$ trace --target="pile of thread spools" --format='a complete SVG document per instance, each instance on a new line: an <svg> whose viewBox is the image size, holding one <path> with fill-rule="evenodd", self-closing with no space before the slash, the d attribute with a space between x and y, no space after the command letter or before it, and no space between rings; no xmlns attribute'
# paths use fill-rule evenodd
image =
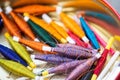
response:
<svg viewBox="0 0 120 80"><path fill-rule="evenodd" d="M3 35L5 39L9 44L11 48L7 47L8 46L3 43L5 42L0 42L0 54L2 55L0 58L0 66L7 71L11 72L14 76L19 76L13 79L24 80L29 79L42 80L49 80L51 77L51 80L57 80L56 78L54 79L50 76L54 76L58 75L60 80L97 80L95 79L100 80L105 79L103 80L108 80L109 76L111 77L111 80L118 80L120 74L119 73L120 71L118 71L119 67L118 64L119 64L118 60L114 65L118 67L113 69L110 74L115 73L113 76L109 75L106 78L106 75L110 68L118 57L120 53L112 48L111 47L114 40L120 40L119 34L120 34L118 29L114 28L113 24L114 25L117 24L115 20L110 16L104 13L101 13L93 11L78 11L74 12L75 16L70 16L62 10L65 9L58 5L57 4L57 0L19 0L15 2L14 3L5 5L5 7L0 7L0 27L1 35ZM108 33L103 29L101 28L104 28L110 32L117 35L110 38L109 41L105 41L101 36L100 33L95 30L96 27L99 30L107 35ZM105 63L107 60L108 53L110 53L111 58L108 63L104 68ZM42 67L45 63L43 62L47 63L46 67L51 64L52 66L48 68ZM4 80L9 79L4 77L0 79ZM69 3L66 5L75 4L73 3ZM61 78L62 75L66 76L64 77L66 78ZM3 31L2 32L3 25L4 27ZM43 5L43 4L47 4L48 5Z"/></svg>

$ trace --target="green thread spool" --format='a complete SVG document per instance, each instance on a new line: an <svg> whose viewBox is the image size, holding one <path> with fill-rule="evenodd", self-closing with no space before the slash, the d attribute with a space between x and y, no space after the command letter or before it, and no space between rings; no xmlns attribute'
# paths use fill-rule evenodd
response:
<svg viewBox="0 0 120 80"><path fill-rule="evenodd" d="M29 17L25 16L24 18L26 22L30 25L32 29L38 37L42 40L47 44L53 47L57 46L56 45L56 44L55 40L51 37L47 31L40 27L29 19Z"/></svg>

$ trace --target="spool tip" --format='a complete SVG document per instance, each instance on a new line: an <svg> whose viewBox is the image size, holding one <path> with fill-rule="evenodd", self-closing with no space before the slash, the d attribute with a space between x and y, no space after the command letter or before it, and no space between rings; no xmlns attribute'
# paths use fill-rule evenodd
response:
<svg viewBox="0 0 120 80"><path fill-rule="evenodd" d="M28 80L30 78L26 77L20 77L18 78L14 80Z"/></svg>
<svg viewBox="0 0 120 80"><path fill-rule="evenodd" d="M67 43L67 40L63 38L61 40L62 43Z"/></svg>
<svg viewBox="0 0 120 80"><path fill-rule="evenodd" d="M31 71L34 70L29 66L26 67Z"/></svg>
<svg viewBox="0 0 120 80"><path fill-rule="evenodd" d="M44 80L42 77L37 76L36 75L35 80Z"/></svg>
<svg viewBox="0 0 120 80"><path fill-rule="evenodd" d="M22 15L29 17L29 13L25 13Z"/></svg>
<svg viewBox="0 0 120 80"><path fill-rule="evenodd" d="M91 79L92 80L96 80L97 79L97 75L95 74L94 73Z"/></svg>
<svg viewBox="0 0 120 80"><path fill-rule="evenodd" d="M80 14L78 14L77 17L80 18L83 16Z"/></svg>
<svg viewBox="0 0 120 80"><path fill-rule="evenodd" d="M6 14L8 14L13 10L11 6L8 6L4 9L6 10Z"/></svg>
<svg viewBox="0 0 120 80"><path fill-rule="evenodd" d="M20 38L16 36L13 36L13 40L17 42L19 42L19 40Z"/></svg>
<svg viewBox="0 0 120 80"><path fill-rule="evenodd" d="M56 13L59 15L62 11L62 7L61 6L57 6L56 9Z"/></svg>
<svg viewBox="0 0 120 80"><path fill-rule="evenodd" d="M4 4L4 7L9 6L10 6L11 2L8 0L6 0Z"/></svg>
<svg viewBox="0 0 120 80"><path fill-rule="evenodd" d="M35 51L31 48L27 46L26 45L26 49L29 51L32 52Z"/></svg>
<svg viewBox="0 0 120 80"><path fill-rule="evenodd" d="M89 43L89 39L85 36L83 37L82 38L82 39L85 43Z"/></svg>
<svg viewBox="0 0 120 80"><path fill-rule="evenodd" d="M71 37L67 37L67 41L72 44L76 44L76 43Z"/></svg>
<svg viewBox="0 0 120 80"><path fill-rule="evenodd" d="M3 12L2 8L0 6L0 12Z"/></svg>
<svg viewBox="0 0 120 80"><path fill-rule="evenodd" d="M35 57L32 59L31 57L32 61L37 65L35 66L44 65L48 63L43 61L42 63L40 60L36 59L36 57Z"/></svg>
<svg viewBox="0 0 120 80"><path fill-rule="evenodd" d="M29 19L29 17L28 16L24 16L24 20L27 22Z"/></svg>
<svg viewBox="0 0 120 80"><path fill-rule="evenodd" d="M45 76L49 74L49 72L47 70L42 72L42 76Z"/></svg>
<svg viewBox="0 0 120 80"><path fill-rule="evenodd" d="M35 59L35 55L31 55L31 59Z"/></svg>
<svg viewBox="0 0 120 80"><path fill-rule="evenodd" d="M42 49L44 51L51 51L52 50L51 47L45 46L43 46Z"/></svg>
<svg viewBox="0 0 120 80"><path fill-rule="evenodd" d="M42 72L38 70L34 69L33 68L33 73L35 73L37 75L42 76Z"/></svg>
<svg viewBox="0 0 120 80"><path fill-rule="evenodd" d="M102 54L98 53L94 56L98 59L102 56L100 55Z"/></svg>
<svg viewBox="0 0 120 80"><path fill-rule="evenodd" d="M42 17L42 19L48 23L52 22L52 20L47 14L43 14Z"/></svg>
<svg viewBox="0 0 120 80"><path fill-rule="evenodd" d="M116 37L111 37L108 42L106 48L107 49L109 50L114 42L115 38Z"/></svg>
<svg viewBox="0 0 120 80"><path fill-rule="evenodd" d="M35 38L34 41L36 42L40 42L38 38Z"/></svg>
<svg viewBox="0 0 120 80"><path fill-rule="evenodd" d="M6 38L10 36L10 35L7 31L4 35Z"/></svg>
<svg viewBox="0 0 120 80"><path fill-rule="evenodd" d="M77 14L78 18L80 16L78 15L83 16L84 16L86 12L84 11L78 11Z"/></svg>
<svg viewBox="0 0 120 80"><path fill-rule="evenodd" d="M74 14L73 19L80 25L81 25L80 22L79 18L75 15Z"/></svg>
<svg viewBox="0 0 120 80"><path fill-rule="evenodd" d="M31 68L36 68L36 67L35 63L31 62L30 65Z"/></svg>

